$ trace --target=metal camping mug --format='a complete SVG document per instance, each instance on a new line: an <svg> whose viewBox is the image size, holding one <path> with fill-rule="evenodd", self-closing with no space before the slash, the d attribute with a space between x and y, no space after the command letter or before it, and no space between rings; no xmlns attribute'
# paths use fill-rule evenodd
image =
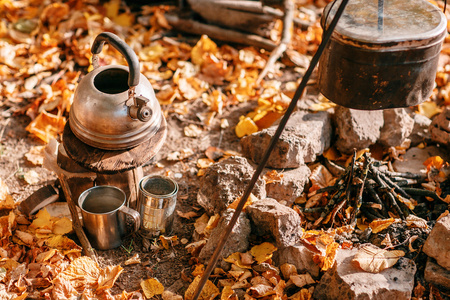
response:
<svg viewBox="0 0 450 300"><path fill-rule="evenodd" d="M155 237L161 234L170 234L172 230L173 221L178 189L178 184L173 180L167 177L158 175L148 175L141 179L139 186L139 195L138 206L142 221L140 233L145 237Z"/></svg>
<svg viewBox="0 0 450 300"><path fill-rule="evenodd" d="M126 225L126 220L125 216L128 215L133 219L135 233L140 228L140 214L136 211L125 206L126 200L126 196L123 190L113 186L105 185L101 185L90 188L84 191L79 197L78 204L81 209L84 225L88 238L96 249L103 250L112 249L118 247L122 244L122 238L127 234Z"/></svg>

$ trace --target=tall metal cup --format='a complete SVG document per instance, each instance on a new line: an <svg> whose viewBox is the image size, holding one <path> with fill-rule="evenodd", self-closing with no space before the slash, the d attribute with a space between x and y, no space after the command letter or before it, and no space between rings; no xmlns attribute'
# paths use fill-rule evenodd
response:
<svg viewBox="0 0 450 300"><path fill-rule="evenodd" d="M166 176L154 175L149 175L142 178L139 184L139 193L138 206L142 221L141 226L140 234L145 237L151 238L162 234L166 235L172 233L172 228L177 197L178 185L175 181Z"/></svg>
<svg viewBox="0 0 450 300"><path fill-rule="evenodd" d="M127 234L126 223L126 214L132 218L134 225L134 233L140 228L140 214L136 211L125 206L126 198L124 191L114 186L103 185L93 187L86 190L81 194L78 200L79 207L81 208L84 225L87 236L94 248L101 250L106 250L118 247L122 244L122 238Z"/></svg>

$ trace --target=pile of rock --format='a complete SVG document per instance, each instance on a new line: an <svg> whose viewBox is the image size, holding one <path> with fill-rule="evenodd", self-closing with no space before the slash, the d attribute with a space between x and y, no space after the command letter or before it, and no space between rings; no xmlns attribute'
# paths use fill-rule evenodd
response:
<svg viewBox="0 0 450 300"><path fill-rule="evenodd" d="M226 257L235 252L244 252L248 250L248 242L250 234L254 234L269 237L278 249L274 255L275 262L279 265L286 263L295 265L299 273L307 272L317 279L320 273L319 267L313 260L314 253L300 242L302 235L301 220L297 212L290 208L295 200L302 194L311 173L306 163L312 162L335 142L338 149L343 153L351 153L354 148L359 149L365 148L377 142L387 146L398 146L408 138L416 145L429 139L428 128L432 121L419 115L410 116L405 109L396 109L381 111L360 111L339 107L333 112L310 113L302 111L296 112L290 119L267 164L268 168L282 169L283 175L281 179L266 183L262 176L258 180L252 192L259 200L248 206L246 212L242 213L229 238L221 255ZM243 138L241 142L244 157L231 157L209 167L201 180L197 200L209 215L218 214L222 216L218 226L213 230L199 257L205 263L209 259L230 219L234 210L226 208L243 194L255 170L254 163L259 163L276 129L274 126ZM402 257L396 268L389 268L377 274L367 273L349 263L357 250L346 250L340 249L336 257L336 263L321 279L314 295L318 299L410 299L414 285L414 276L416 269L413 261ZM450 234L446 232L446 247L450 247L448 241ZM222 268L227 268L226 263L219 259ZM450 256L450 249L445 249L445 253ZM429 262L431 268L436 264ZM440 266L447 269L450 265ZM441 225L436 225L438 231ZM450 226L447 221L447 230Z"/></svg>

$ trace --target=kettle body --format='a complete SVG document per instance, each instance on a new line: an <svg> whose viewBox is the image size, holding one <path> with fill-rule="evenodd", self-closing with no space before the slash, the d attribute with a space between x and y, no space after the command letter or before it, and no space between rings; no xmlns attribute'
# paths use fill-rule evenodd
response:
<svg viewBox="0 0 450 300"><path fill-rule="evenodd" d="M111 33L103 33L96 37L92 49L94 70L83 77L76 89L72 106L69 115L69 125L75 136L83 142L93 147L106 150L120 150L134 147L148 140L158 131L163 117L153 89L149 81L139 71L139 63L133 50L116 36ZM109 42L124 55L128 63L128 67L118 65L98 66L96 55L100 52L104 42Z"/></svg>

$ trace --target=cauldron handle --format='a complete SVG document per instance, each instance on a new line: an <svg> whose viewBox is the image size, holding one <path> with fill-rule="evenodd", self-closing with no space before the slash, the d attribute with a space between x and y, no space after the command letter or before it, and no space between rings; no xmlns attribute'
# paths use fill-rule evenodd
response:
<svg viewBox="0 0 450 300"><path fill-rule="evenodd" d="M108 43L121 53L125 58L128 64L129 70L128 84L130 88L137 86L139 84L140 72L140 66L138 58L136 54L130 46L129 46L115 34L108 32L103 32L98 35L95 39L91 49L92 54L94 55L92 65L93 63L94 68L98 67L98 61L97 56L102 50L106 41Z"/></svg>

